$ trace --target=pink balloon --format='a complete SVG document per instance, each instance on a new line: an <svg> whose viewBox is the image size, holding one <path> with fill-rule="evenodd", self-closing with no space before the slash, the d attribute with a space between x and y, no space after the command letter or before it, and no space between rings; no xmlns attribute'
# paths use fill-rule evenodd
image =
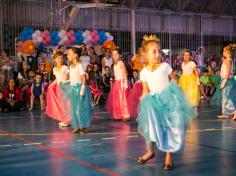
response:
<svg viewBox="0 0 236 176"><path fill-rule="evenodd" d="M95 37L96 41L99 41L100 38L99 35L96 35Z"/></svg>
<svg viewBox="0 0 236 176"><path fill-rule="evenodd" d="M69 40L64 44L69 45L71 44L71 41Z"/></svg>
<svg viewBox="0 0 236 176"><path fill-rule="evenodd" d="M72 41L70 42L75 42L76 40L75 36L71 36L70 40Z"/></svg>
<svg viewBox="0 0 236 176"><path fill-rule="evenodd" d="M46 34L43 32L42 34L41 32L41 36L43 39L46 38L47 34Z"/></svg>
<svg viewBox="0 0 236 176"><path fill-rule="evenodd" d="M74 31L70 30L69 32L71 36L74 35Z"/></svg>
<svg viewBox="0 0 236 176"><path fill-rule="evenodd" d="M50 43L51 41L51 37L49 36L47 36L45 40L46 40L46 42Z"/></svg>
<svg viewBox="0 0 236 176"><path fill-rule="evenodd" d="M50 32L47 30L46 30L43 32L47 35L50 35Z"/></svg>

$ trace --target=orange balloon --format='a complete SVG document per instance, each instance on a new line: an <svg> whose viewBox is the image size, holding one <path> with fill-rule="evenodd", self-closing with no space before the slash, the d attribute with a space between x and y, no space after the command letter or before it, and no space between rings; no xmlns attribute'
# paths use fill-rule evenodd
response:
<svg viewBox="0 0 236 176"><path fill-rule="evenodd" d="M36 46L33 42L32 40L26 40L23 44L22 48L23 46L23 53L28 54L33 54L37 51L35 51Z"/></svg>

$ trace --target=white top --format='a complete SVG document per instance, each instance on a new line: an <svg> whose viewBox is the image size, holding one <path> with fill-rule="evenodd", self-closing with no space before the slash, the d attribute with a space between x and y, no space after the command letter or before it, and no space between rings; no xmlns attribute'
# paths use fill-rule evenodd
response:
<svg viewBox="0 0 236 176"><path fill-rule="evenodd" d="M58 71L55 66L53 69L53 74L55 75L57 84L59 84L59 83L67 80L67 76L69 72L69 68L67 66L63 65L59 71Z"/></svg>
<svg viewBox="0 0 236 176"><path fill-rule="evenodd" d="M226 79L225 78L227 74L227 67L224 61L223 64L221 66L220 75L222 79ZM230 74L234 73L233 72L233 66L231 63L231 70ZM232 59L231 62L232 64Z"/></svg>
<svg viewBox="0 0 236 176"><path fill-rule="evenodd" d="M72 68L70 65L70 80L71 84L75 84L83 82L82 81L82 80L81 76L85 74L84 68L83 68L82 64L79 64L74 67Z"/></svg>
<svg viewBox="0 0 236 176"><path fill-rule="evenodd" d="M143 81L147 82L147 84L151 94L159 93L163 91L169 84L169 74L171 74L172 70L171 66L167 63L163 62L157 69L152 72L147 69L148 68L143 68L141 72L140 80Z"/></svg>
<svg viewBox="0 0 236 176"><path fill-rule="evenodd" d="M120 61L116 64L114 64L114 72L115 80L124 80L125 76L124 74L123 76L123 70L122 72L121 64L124 64L122 63L124 62Z"/></svg>
<svg viewBox="0 0 236 176"><path fill-rule="evenodd" d="M113 59L110 57L108 60L106 57L102 58L104 59L105 66L107 66L111 68L111 67L113 63ZM105 74L105 70L103 67L102 72L102 74Z"/></svg>
<svg viewBox="0 0 236 176"><path fill-rule="evenodd" d="M191 61L190 62L186 64L183 62L182 64L182 68L183 74L188 75L192 74L194 70L196 67L196 66L195 62Z"/></svg>
<svg viewBox="0 0 236 176"><path fill-rule="evenodd" d="M80 57L80 62L82 65L85 71L87 68L87 67L90 63L90 57L86 55L84 55Z"/></svg>

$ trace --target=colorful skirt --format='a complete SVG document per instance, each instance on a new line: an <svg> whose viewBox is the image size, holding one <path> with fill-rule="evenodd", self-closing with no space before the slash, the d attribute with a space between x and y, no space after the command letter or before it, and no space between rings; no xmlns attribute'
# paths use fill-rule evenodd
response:
<svg viewBox="0 0 236 176"><path fill-rule="evenodd" d="M197 83L197 78L193 73L189 75L184 74L182 75L181 76L178 83L179 83L179 85L183 90L188 100L192 106L197 106L199 105L200 97L200 93Z"/></svg>
<svg viewBox="0 0 236 176"><path fill-rule="evenodd" d="M74 85L72 85L68 82L66 83L62 83L60 86L66 96L66 98L65 100L69 98L71 106L71 124L73 128L87 128L89 127L92 120L93 111L92 108L91 101L91 97L88 86L86 86L85 93L83 96L80 96L80 92L82 85L83 84L79 83Z"/></svg>
<svg viewBox="0 0 236 176"><path fill-rule="evenodd" d="M133 85L133 89L130 92L128 98L128 106L131 118L132 117L137 117L138 115L138 108L140 103L140 99L142 95L143 87L142 89L142 84L141 82L137 82Z"/></svg>
<svg viewBox="0 0 236 176"><path fill-rule="evenodd" d="M46 114L51 118L67 124L69 124L71 120L70 111L69 113L70 107L70 102L68 101L64 102L64 96L63 92L60 87L57 83L52 83L48 88L47 94L46 105Z"/></svg>
<svg viewBox="0 0 236 176"><path fill-rule="evenodd" d="M185 130L187 125L193 118L197 116L197 113L193 107L189 103L185 97L184 93L180 87L175 83L171 83L168 87L160 93L157 93L153 95L149 94L143 97L141 101L141 105L139 115L137 120L138 122L139 131L145 139L147 146L149 146L152 142L156 143L157 148L162 151L167 152L178 152L182 150L184 145Z"/></svg>
<svg viewBox="0 0 236 176"><path fill-rule="evenodd" d="M111 114L112 115L112 119L117 120L127 119L131 116L130 115L128 107L128 98L129 88L127 89L122 89L121 85L121 81L117 81L116 79L112 85L110 93L109 93L106 105L107 112Z"/></svg>
<svg viewBox="0 0 236 176"><path fill-rule="evenodd" d="M232 115L235 111L236 113L236 81L234 78L230 78L227 82L225 88L221 90L220 87L218 87L213 96L210 103L214 106L221 106L222 108L222 114L225 115Z"/></svg>

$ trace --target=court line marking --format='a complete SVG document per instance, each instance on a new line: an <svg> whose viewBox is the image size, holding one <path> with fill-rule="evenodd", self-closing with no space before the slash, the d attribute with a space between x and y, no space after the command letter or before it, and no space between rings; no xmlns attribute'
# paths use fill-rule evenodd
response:
<svg viewBox="0 0 236 176"><path fill-rule="evenodd" d="M35 143L33 141L30 140L20 136L17 136L6 131L2 130L0 130L0 134L1 133L5 134L10 137L24 142L33 144L34 143L34 147L35 146L47 152L49 152L61 157L62 158L69 159L67 160L73 161L82 165L89 167L93 169L101 172L110 176L120 176L120 175L114 172L108 170L104 168L99 167L91 164L79 159L74 157L67 153L48 147L44 145Z"/></svg>
<svg viewBox="0 0 236 176"><path fill-rule="evenodd" d="M223 128L214 128L208 129L192 130L187 130L186 132L188 133L199 132L216 131L223 131L236 130L236 128L232 127L225 127ZM93 132L85 134L88 136L89 135L124 135L135 134L139 134L139 132L135 132L121 133L104 132L98 133L91 133ZM48 136L53 135L51 136L56 135L63 135L60 133L53 133L55 134L51 133L33 134L28 133L30 134L16 134L12 133L13 135L18 136ZM0 132L0 136L9 136L6 134L1 134Z"/></svg>
<svg viewBox="0 0 236 176"><path fill-rule="evenodd" d="M113 140L118 138L115 137L112 137L108 138L102 138L102 140Z"/></svg>
<svg viewBox="0 0 236 176"><path fill-rule="evenodd" d="M91 141L91 139L79 139L81 140L77 140L75 141L82 142L87 141Z"/></svg>
<svg viewBox="0 0 236 176"><path fill-rule="evenodd" d="M53 144L64 143L66 142L64 141L56 141L52 142Z"/></svg>
<svg viewBox="0 0 236 176"><path fill-rule="evenodd" d="M39 145L43 143L27 143L23 145L27 146L34 145Z"/></svg>
<svg viewBox="0 0 236 176"><path fill-rule="evenodd" d="M0 147L11 147L13 145L0 145Z"/></svg>
<svg viewBox="0 0 236 176"><path fill-rule="evenodd" d="M219 150L228 152L232 153L236 153L236 151L226 149L218 147L208 145L194 142L188 141L185 140L185 144L186 143L202 146L208 148Z"/></svg>

